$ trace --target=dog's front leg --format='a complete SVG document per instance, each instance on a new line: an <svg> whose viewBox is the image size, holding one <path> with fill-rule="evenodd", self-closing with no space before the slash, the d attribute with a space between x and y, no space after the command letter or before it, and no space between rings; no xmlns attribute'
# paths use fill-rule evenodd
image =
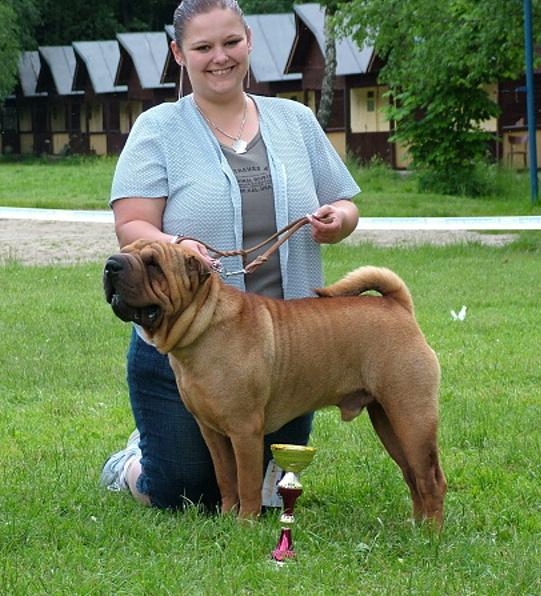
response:
<svg viewBox="0 0 541 596"><path fill-rule="evenodd" d="M226 513L235 509L239 500L237 486L237 476L234 452L229 438L217 432L209 427L199 423L202 435L207 445L214 465L215 473L222 500L222 513Z"/></svg>
<svg viewBox="0 0 541 596"><path fill-rule="evenodd" d="M235 433L231 438L237 466L238 491L240 499L240 504L239 517L242 519L254 519L259 516L261 509L261 495L263 479L263 432L259 433Z"/></svg>

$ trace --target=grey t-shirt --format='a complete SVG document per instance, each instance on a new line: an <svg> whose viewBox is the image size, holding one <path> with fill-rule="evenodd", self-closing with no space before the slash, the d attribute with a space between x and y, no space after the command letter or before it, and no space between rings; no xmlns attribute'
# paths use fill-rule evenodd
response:
<svg viewBox="0 0 541 596"><path fill-rule="evenodd" d="M246 153L237 154L229 146L221 145L230 166L236 176L240 189L242 200L243 234L243 248L248 249L263 241L276 232L276 221L273 190L266 148L259 132L254 139L248 144ZM268 261L253 272L245 276L246 291L253 292L275 298L282 298L283 294L279 255L278 250L270 256ZM269 243L248 256L248 262L252 261L256 256L269 248Z"/></svg>

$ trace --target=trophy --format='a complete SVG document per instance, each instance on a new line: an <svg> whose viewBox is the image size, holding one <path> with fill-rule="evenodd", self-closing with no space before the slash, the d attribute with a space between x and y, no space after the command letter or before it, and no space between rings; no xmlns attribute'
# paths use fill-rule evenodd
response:
<svg viewBox="0 0 541 596"><path fill-rule="evenodd" d="M302 494L303 489L297 475L310 464L314 456L316 449L311 447L289 444L272 444L271 448L274 460L286 473L278 484L278 492L283 500L283 511L280 518L281 532L276 548L272 552L272 557L277 563L282 563L289 558L293 558L296 554L293 547L292 532L292 527L295 521L293 512L296 500Z"/></svg>

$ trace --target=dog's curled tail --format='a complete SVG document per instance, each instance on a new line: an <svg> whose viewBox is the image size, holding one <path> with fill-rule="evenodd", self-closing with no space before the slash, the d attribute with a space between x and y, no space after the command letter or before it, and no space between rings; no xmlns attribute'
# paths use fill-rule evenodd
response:
<svg viewBox="0 0 541 596"><path fill-rule="evenodd" d="M412 297L405 283L399 276L389 269L370 266L364 266L353 271L337 282L325 288L319 288L314 291L319 297L350 296L355 296L371 290L376 291L385 297L388 297L395 300L410 312L414 312Z"/></svg>

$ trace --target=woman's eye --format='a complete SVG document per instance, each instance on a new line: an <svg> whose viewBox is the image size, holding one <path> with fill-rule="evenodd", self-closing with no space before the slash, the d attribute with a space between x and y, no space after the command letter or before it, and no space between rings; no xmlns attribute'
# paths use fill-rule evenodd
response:
<svg viewBox="0 0 541 596"><path fill-rule="evenodd" d="M239 39L237 39L233 40L227 41L225 45L230 46L234 46L238 44L241 40Z"/></svg>

